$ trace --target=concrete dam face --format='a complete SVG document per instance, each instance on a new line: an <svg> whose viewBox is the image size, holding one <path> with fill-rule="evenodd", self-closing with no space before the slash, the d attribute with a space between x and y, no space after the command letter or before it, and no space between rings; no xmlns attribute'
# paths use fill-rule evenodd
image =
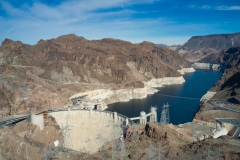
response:
<svg viewBox="0 0 240 160"><path fill-rule="evenodd" d="M93 153L99 150L101 146L115 139L119 139L122 134L122 130L120 125L125 121L127 117L120 116L115 112L109 112L93 110L70 110L66 111L61 111L49 113L50 115L54 117L61 129L64 137L64 142L63 147L68 148L78 151Z"/></svg>

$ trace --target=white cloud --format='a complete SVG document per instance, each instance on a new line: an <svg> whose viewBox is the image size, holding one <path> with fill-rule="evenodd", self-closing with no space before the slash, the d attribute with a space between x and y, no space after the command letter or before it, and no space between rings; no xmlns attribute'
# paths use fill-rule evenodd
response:
<svg viewBox="0 0 240 160"><path fill-rule="evenodd" d="M206 9L210 9L212 7L208 5L204 5L200 8Z"/></svg>
<svg viewBox="0 0 240 160"><path fill-rule="evenodd" d="M210 26L198 24L182 24L162 18L154 19L149 18L133 19L131 18L133 14L136 14L140 12L129 10L126 6L132 5L138 3L151 3L154 1L148 0L116 0L112 1L106 0L98 1L100 0L83 0L79 1L75 0L71 0L62 3L56 6L49 6L38 1L32 4L25 4L21 7L15 8L8 2L0 2L3 6L9 16L10 17L0 17L1 24L0 29L5 31L0 34L0 42L6 38L23 41L23 43L34 44L41 39L50 39L65 34L74 33L80 36L83 36L87 39L117 38L137 43L145 40L157 43L165 43L169 45L174 44L180 44L186 41L188 37L182 36L177 37L171 35L184 35L183 30L192 31L198 31ZM115 10L110 10L113 8L118 8Z"/></svg>
<svg viewBox="0 0 240 160"><path fill-rule="evenodd" d="M226 6L222 5L224 6L217 6L216 9L219 10L240 10L240 6Z"/></svg>

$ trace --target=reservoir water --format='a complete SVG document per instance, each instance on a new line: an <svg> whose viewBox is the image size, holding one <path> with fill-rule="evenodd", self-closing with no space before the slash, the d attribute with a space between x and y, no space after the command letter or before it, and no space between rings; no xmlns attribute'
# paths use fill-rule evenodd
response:
<svg viewBox="0 0 240 160"><path fill-rule="evenodd" d="M158 109L158 121L160 121L160 117L162 109L163 104L168 102L170 106L169 108L170 122L176 125L188 122L191 122L196 112L198 111L200 99L217 81L222 76L222 72L205 70L197 70L192 73L188 73L183 76L186 82L182 84L174 85L167 85L163 87L159 88L158 92L152 95L148 95L147 98L141 99L133 99L128 102L120 102L108 105L107 111L115 111L128 117L138 117L141 111L149 112L151 106L156 106Z"/></svg>

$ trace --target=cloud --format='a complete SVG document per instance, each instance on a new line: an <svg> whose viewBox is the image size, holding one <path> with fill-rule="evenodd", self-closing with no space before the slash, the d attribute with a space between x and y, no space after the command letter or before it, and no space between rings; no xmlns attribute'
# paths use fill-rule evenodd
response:
<svg viewBox="0 0 240 160"><path fill-rule="evenodd" d="M240 6L217 6L216 9L219 10L240 10Z"/></svg>
<svg viewBox="0 0 240 160"><path fill-rule="evenodd" d="M72 0L66 1L54 6L42 3L38 0L34 2L32 3L25 3L17 7L6 1L0 1L0 4L5 11L5 14L0 14L0 22L1 20L0 30L5 31L0 34L0 41L2 41L6 38L23 41L23 43L34 44L41 39L50 39L65 34L74 33L80 36L83 36L88 39L116 38L138 43L145 40L157 43L176 44L183 43L187 38L192 32L201 33L208 28L214 28L204 24L184 23L173 20L175 19L162 18L156 14L154 10L150 11L140 10L133 10L133 5L140 4L149 4L155 2L152 0L116 0L112 1L106 0L98 1L100 0ZM152 17L148 15L155 15ZM150 14L149 12L154 12Z"/></svg>
<svg viewBox="0 0 240 160"><path fill-rule="evenodd" d="M208 5L204 5L200 8L206 9L210 9L212 7Z"/></svg>
<svg viewBox="0 0 240 160"><path fill-rule="evenodd" d="M207 9L220 10L240 10L240 6L227 6L221 5L223 6L218 6L204 5L201 6L193 5L188 6L191 8L203 9Z"/></svg>

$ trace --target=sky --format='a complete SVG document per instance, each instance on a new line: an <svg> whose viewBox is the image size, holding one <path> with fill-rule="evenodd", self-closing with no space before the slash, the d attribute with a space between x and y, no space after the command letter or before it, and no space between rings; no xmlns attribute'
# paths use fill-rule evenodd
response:
<svg viewBox="0 0 240 160"><path fill-rule="evenodd" d="M134 43L139 43L143 41L149 41L158 44L168 44L166 45L182 44L186 42L193 36L230 33L240 32L240 0L0 0L0 43L6 38L22 41L27 44L35 44L41 39L47 39L56 38L59 36L73 33L79 36L82 36L89 40L107 38L113 38L125 40Z"/></svg>

